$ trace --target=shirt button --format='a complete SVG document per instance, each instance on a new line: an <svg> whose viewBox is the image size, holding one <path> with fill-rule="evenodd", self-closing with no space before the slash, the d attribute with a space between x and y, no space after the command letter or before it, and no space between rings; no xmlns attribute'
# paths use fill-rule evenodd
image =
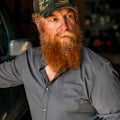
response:
<svg viewBox="0 0 120 120"><path fill-rule="evenodd" d="M46 90L47 91L50 89L47 87Z"/></svg>
<svg viewBox="0 0 120 120"><path fill-rule="evenodd" d="M47 109L43 108L43 112L46 112L46 110Z"/></svg>

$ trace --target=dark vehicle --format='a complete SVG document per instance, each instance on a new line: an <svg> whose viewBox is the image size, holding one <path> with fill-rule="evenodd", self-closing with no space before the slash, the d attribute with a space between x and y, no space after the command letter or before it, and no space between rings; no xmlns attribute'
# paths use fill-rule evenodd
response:
<svg viewBox="0 0 120 120"><path fill-rule="evenodd" d="M0 89L0 120L29 120L31 119L29 111L28 102L27 104L26 96L24 90L24 85L23 87L22 85L17 87L11 88ZM4 10L0 4L0 62L5 62L3 61L11 59L20 54L26 50L32 45L30 41L30 39L22 38L17 38L14 29L13 25L10 20L8 15L5 9Z"/></svg>
<svg viewBox="0 0 120 120"><path fill-rule="evenodd" d="M26 50L30 47L31 47L31 43L29 39L24 38L20 39L21 38L17 39L19 38L16 39L15 33L12 25L6 11L4 10L0 10L0 57L1 61L3 61L10 58L11 57L15 56L20 54Z"/></svg>

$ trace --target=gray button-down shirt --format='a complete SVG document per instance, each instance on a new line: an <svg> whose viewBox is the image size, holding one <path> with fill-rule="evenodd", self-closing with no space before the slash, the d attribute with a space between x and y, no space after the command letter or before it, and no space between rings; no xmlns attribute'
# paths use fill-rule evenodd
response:
<svg viewBox="0 0 120 120"><path fill-rule="evenodd" d="M104 120L120 120L120 82L117 74L114 70L109 62L89 49L83 46L82 53L82 60L80 69L68 69L65 73L61 74L50 83L49 83L44 67L47 65L41 53L40 48L32 48L27 51L23 54L17 57L13 60L0 65L0 88L6 87L15 86L22 84L24 84L27 97L31 112L32 118L34 120Z"/></svg>

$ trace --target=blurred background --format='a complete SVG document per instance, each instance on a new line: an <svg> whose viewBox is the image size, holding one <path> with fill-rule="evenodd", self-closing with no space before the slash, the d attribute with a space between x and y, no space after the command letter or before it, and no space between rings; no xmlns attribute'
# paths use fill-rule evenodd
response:
<svg viewBox="0 0 120 120"><path fill-rule="evenodd" d="M111 62L118 73L119 75L120 73L120 23L119 21L120 17L120 13L119 0L73 0L77 3L79 11L80 21L81 26L84 30L85 35L85 39L84 44L96 52L100 54L106 58ZM31 17L33 12L32 4L33 0L1 0L0 3L0 61L1 63L7 60L12 59L16 56L20 54L30 47L33 46L39 46L38 32L37 31L36 27L32 21ZM20 86L14 88L0 89L0 120L31 120L29 109L24 90L24 86Z"/></svg>

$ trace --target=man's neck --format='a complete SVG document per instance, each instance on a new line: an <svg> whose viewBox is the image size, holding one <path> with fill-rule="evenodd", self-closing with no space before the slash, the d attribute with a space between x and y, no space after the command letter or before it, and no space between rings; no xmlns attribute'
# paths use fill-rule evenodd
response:
<svg viewBox="0 0 120 120"><path fill-rule="evenodd" d="M45 68L46 73L49 81L50 82L53 80L57 73L52 70L48 64Z"/></svg>

